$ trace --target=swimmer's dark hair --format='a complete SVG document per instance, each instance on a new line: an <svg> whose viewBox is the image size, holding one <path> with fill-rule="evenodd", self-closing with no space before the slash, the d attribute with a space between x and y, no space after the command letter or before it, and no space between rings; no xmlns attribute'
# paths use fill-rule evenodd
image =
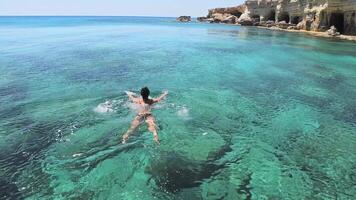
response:
<svg viewBox="0 0 356 200"><path fill-rule="evenodd" d="M145 100L149 100L149 98L148 98L150 94L150 90L146 87L143 87L141 90L141 95L144 101Z"/></svg>

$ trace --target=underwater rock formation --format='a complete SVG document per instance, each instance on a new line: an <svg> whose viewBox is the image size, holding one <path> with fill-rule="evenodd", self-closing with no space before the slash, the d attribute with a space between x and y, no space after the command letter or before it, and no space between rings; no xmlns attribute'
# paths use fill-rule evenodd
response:
<svg viewBox="0 0 356 200"><path fill-rule="evenodd" d="M279 22L286 21L285 25L276 27L284 29L288 29L289 26L294 26L290 29L298 30L317 31L325 32L333 25L339 33L347 35L356 35L356 0L248 0L242 5L237 7L233 7L235 10L231 8L221 8L209 10L208 18L214 18L215 20L214 14L218 13L221 14L226 14L239 13L235 16L244 18L236 21L242 25L249 25L253 24L255 25L266 26L266 21L273 21L277 26ZM252 20L245 20L249 17ZM219 22L224 23L224 21L219 20Z"/></svg>
<svg viewBox="0 0 356 200"><path fill-rule="evenodd" d="M202 184L203 180L212 176L218 171L225 167L228 161L217 162L229 152L232 151L230 144L226 144L222 138L217 133L209 133L206 135L201 135L194 139L195 146L191 145L185 149L183 148L178 152L170 150L160 152L157 156L153 157L149 162L149 164L146 168L145 172L151 176L150 180L154 181L155 184L166 191L174 193L178 192L184 189L196 187ZM214 143L208 143L213 139Z"/></svg>
<svg viewBox="0 0 356 200"><path fill-rule="evenodd" d="M196 187L200 186L203 182L203 180L213 177L218 171L223 169L230 164L236 162L242 158L238 157L230 161L225 161L217 162L222 158L227 154L227 153L233 151L229 145L225 145L216 151L218 152L211 152L211 154L207 160L201 161L193 160L178 153L173 151L169 152L164 152L160 154L157 158L151 160L145 171L146 173L151 175L150 181L152 178L158 186L163 189L169 192L175 193L180 191L184 189Z"/></svg>
<svg viewBox="0 0 356 200"><path fill-rule="evenodd" d="M159 159L152 160L149 166L146 170L147 173L151 175L156 184L160 187L170 192L177 192L181 190L181 189L195 187L199 186L204 178L209 178L216 169L217 171L217 166L209 164L206 165L198 163L174 152L167 152L167 153L160 155Z"/></svg>
<svg viewBox="0 0 356 200"><path fill-rule="evenodd" d="M5 180L0 177L0 199L23 199L21 195L20 196L20 192L15 184L11 183L10 183L6 180Z"/></svg>

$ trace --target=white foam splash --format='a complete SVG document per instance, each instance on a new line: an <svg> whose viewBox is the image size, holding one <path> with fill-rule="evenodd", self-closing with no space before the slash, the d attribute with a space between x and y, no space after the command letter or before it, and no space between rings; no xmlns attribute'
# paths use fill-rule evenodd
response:
<svg viewBox="0 0 356 200"><path fill-rule="evenodd" d="M95 112L100 113L107 113L112 112L114 111L112 107L112 105L110 101L105 101L107 102L101 103L94 109Z"/></svg>
<svg viewBox="0 0 356 200"><path fill-rule="evenodd" d="M182 106L182 108L181 106L177 112L177 115L181 118L185 120L186 120L190 119L189 110L190 112L189 108L188 108L184 106Z"/></svg>
<svg viewBox="0 0 356 200"><path fill-rule="evenodd" d="M115 112L116 109L122 101L114 100L108 100L103 103L100 103L95 109L94 107L94 112L101 113L110 113Z"/></svg>
<svg viewBox="0 0 356 200"><path fill-rule="evenodd" d="M73 158L82 156L84 154L82 153L76 153L78 154L73 154L72 156Z"/></svg>

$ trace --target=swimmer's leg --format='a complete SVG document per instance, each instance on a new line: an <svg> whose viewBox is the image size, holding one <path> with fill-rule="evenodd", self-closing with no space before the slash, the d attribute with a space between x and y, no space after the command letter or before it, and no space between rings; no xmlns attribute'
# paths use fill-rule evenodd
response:
<svg viewBox="0 0 356 200"><path fill-rule="evenodd" d="M126 142L131 134L133 133L140 124L141 119L138 115L137 117L135 117L131 123L131 127L128 130L123 136L122 141L123 144L126 143Z"/></svg>
<svg viewBox="0 0 356 200"><path fill-rule="evenodd" d="M154 141L158 144L159 144L159 140L156 128L155 119L151 114L150 116L149 116L146 118L146 122L148 126L148 129L151 133L152 131L152 133L154 137Z"/></svg>

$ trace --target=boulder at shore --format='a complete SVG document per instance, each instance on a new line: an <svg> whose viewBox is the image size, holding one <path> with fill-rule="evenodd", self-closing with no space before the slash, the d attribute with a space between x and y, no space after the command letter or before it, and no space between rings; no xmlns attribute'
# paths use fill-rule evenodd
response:
<svg viewBox="0 0 356 200"><path fill-rule="evenodd" d="M191 20L191 16L181 16L177 18L177 21L182 22L190 22Z"/></svg>
<svg viewBox="0 0 356 200"><path fill-rule="evenodd" d="M205 22L212 23L214 22L214 18L200 17L199 18L198 16L197 21L201 22Z"/></svg>
<svg viewBox="0 0 356 200"><path fill-rule="evenodd" d="M237 21L238 23L245 26L249 26L253 25L253 20L251 18L248 13L244 13L244 15L243 13Z"/></svg>
<svg viewBox="0 0 356 200"><path fill-rule="evenodd" d="M328 35L332 36L336 36L341 35L339 34L341 33L337 32L337 28L335 26L331 26L329 30L326 31Z"/></svg>

